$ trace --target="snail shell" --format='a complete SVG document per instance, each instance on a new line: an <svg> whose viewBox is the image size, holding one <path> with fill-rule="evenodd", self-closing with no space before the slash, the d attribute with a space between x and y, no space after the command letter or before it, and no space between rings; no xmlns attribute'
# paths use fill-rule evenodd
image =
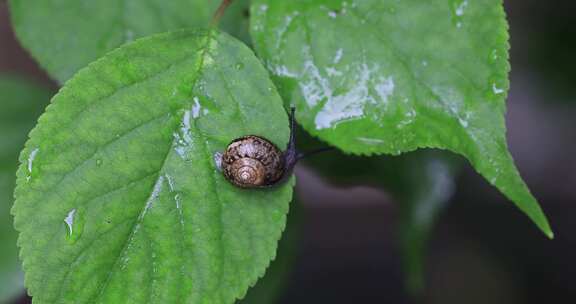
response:
<svg viewBox="0 0 576 304"><path fill-rule="evenodd" d="M228 181L237 186L243 188L253 188L264 187L273 185L283 178L285 174L285 155L279 148L269 141L259 136L250 135L239 138L231 142L222 156L221 161L221 167L225 176Z"/></svg>

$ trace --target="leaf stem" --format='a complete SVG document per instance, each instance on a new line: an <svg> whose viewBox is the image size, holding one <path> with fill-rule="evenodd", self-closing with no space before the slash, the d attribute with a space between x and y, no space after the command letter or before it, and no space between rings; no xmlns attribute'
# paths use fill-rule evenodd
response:
<svg viewBox="0 0 576 304"><path fill-rule="evenodd" d="M224 14L226 10L230 5L233 1L234 0L223 0L218 8L215 13L212 19L211 24L213 26L217 26L221 18Z"/></svg>

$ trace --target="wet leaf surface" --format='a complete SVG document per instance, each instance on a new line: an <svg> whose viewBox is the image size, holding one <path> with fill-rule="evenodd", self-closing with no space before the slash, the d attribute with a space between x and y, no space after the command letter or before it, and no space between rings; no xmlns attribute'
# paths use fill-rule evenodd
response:
<svg viewBox="0 0 576 304"><path fill-rule="evenodd" d="M451 150L466 157L477 171L528 215L544 233L551 237L552 233L545 215L523 181L507 148L505 122L505 100L509 85L508 40L507 24L501 0L466 1L381 1L377 0L357 1L328 0L312 1L303 0L287 1L255 0L252 5L251 31L256 49L269 70L286 102L297 104L297 119L308 132L346 152L361 155L384 154L398 154L420 148L438 148Z"/></svg>
<svg viewBox="0 0 576 304"><path fill-rule="evenodd" d="M64 86L40 119L20 157L14 213L29 292L37 303L232 303L246 292L264 272L273 257L284 226L292 193L293 180L274 188L254 190L239 189L226 181L213 160L214 153L222 151L231 140L246 134L256 134L266 137L280 147L286 147L289 133L288 119L280 98L266 72L252 52L238 40L217 31L179 31L140 39L109 54L81 71Z"/></svg>

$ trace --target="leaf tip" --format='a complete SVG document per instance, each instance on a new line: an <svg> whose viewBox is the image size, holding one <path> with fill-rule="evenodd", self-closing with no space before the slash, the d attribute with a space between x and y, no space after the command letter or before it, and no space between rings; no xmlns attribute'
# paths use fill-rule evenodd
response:
<svg viewBox="0 0 576 304"><path fill-rule="evenodd" d="M538 220L536 220L532 219L545 236L552 241L555 237L555 235L552 228L551 227L548 219L544 213L542 211L542 218Z"/></svg>
<svg viewBox="0 0 576 304"><path fill-rule="evenodd" d="M549 238L547 239L553 240L555 238L555 234L554 233L550 227L548 227L548 229L544 231L545 235Z"/></svg>

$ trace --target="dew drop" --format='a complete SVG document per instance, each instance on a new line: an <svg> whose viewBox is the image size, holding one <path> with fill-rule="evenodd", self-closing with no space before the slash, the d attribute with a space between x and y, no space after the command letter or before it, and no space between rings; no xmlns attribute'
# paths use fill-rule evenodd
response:
<svg viewBox="0 0 576 304"><path fill-rule="evenodd" d="M492 86L492 90L495 95L503 94L505 91L504 89L497 87L496 83L493 83Z"/></svg>
<svg viewBox="0 0 576 304"><path fill-rule="evenodd" d="M194 100L194 104L192 108L192 116L193 118L197 118L199 117L201 113L202 107L199 101L199 99L198 97L194 97L193 100Z"/></svg>
<svg viewBox="0 0 576 304"><path fill-rule="evenodd" d="M70 237L73 233L73 230L74 218L76 211L76 209L72 209L67 215L64 221L66 223L67 227L68 234Z"/></svg>
<svg viewBox="0 0 576 304"><path fill-rule="evenodd" d="M76 208L74 208L68 212L66 216L63 221L64 221L66 232L66 240L71 243L75 243L79 239L83 229L84 224L83 222L83 218L80 214Z"/></svg>
<svg viewBox="0 0 576 304"><path fill-rule="evenodd" d="M235 66L236 69L239 70L243 69L244 68L244 64L242 63L237 63Z"/></svg>
<svg viewBox="0 0 576 304"><path fill-rule="evenodd" d="M97 159L96 162L96 166L98 166L98 167L102 165L103 164L103 160L101 159Z"/></svg>
<svg viewBox="0 0 576 304"><path fill-rule="evenodd" d="M458 5L455 10L455 14L460 17L464 15L465 10L468 5L468 1L464 1Z"/></svg>
<svg viewBox="0 0 576 304"><path fill-rule="evenodd" d="M31 152L28 158L27 163L28 174L26 178L27 181L30 181L32 174L33 169L34 161L36 158L39 151L39 149L37 148L32 151Z"/></svg>
<svg viewBox="0 0 576 304"><path fill-rule="evenodd" d="M31 174L33 167L33 163L36 157L39 150L40 149L36 148L30 154L28 160L28 172L30 172Z"/></svg>
<svg viewBox="0 0 576 304"><path fill-rule="evenodd" d="M494 49L490 52L489 57L489 62L493 64L498 62L500 57L497 49Z"/></svg>
<svg viewBox="0 0 576 304"><path fill-rule="evenodd" d="M222 171L222 158L223 154L221 152L218 152L214 153L213 157L216 167L219 170L217 171Z"/></svg>
<svg viewBox="0 0 576 304"><path fill-rule="evenodd" d="M460 1L456 0L452 0L451 2L452 10L452 23L458 28L462 28L463 24L463 19L465 15L467 7L468 7L468 0Z"/></svg>

